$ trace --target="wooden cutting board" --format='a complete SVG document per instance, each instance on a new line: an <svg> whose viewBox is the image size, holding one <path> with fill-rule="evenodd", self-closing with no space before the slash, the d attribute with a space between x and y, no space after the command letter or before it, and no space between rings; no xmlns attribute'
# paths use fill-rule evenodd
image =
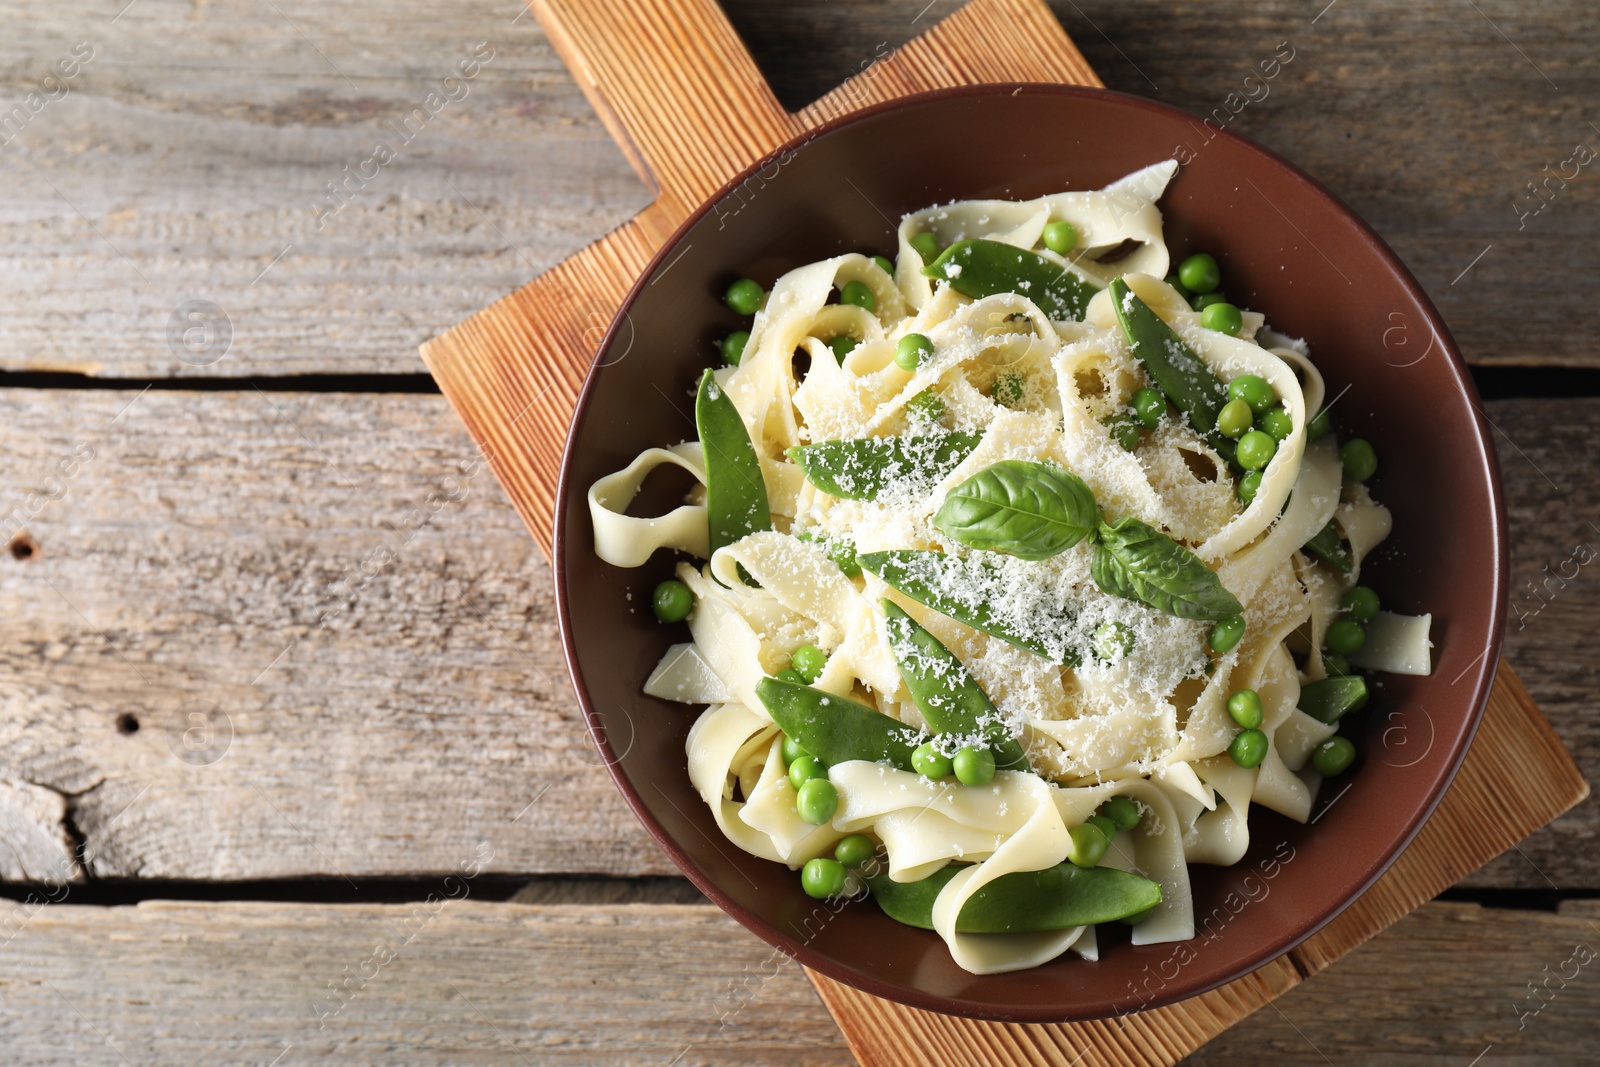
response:
<svg viewBox="0 0 1600 1067"><path fill-rule="evenodd" d="M422 348L422 356L547 556L550 549L559 463L574 405L595 351L618 305L657 249L686 217L730 178L801 132L841 114L907 94L954 85L1006 81L1102 84L1041 0L976 0L907 45L872 61L848 82L797 114L782 109L734 30L712 0L532 0L531 8L624 154L658 196L631 221ZM1587 783L1509 667L1501 667L1480 732L1448 794L1416 840L1378 883L1320 933L1289 953L1229 985L1178 1004L1115 1020L1075 1024L1009 1025L942 1016L877 999L812 972L810 977L862 1064L996 1064L1169 1065L1343 955L1588 796Z"/></svg>

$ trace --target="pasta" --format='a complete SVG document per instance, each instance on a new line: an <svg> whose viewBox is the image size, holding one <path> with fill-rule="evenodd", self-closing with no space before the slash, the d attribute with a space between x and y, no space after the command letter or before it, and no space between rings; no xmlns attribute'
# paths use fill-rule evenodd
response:
<svg viewBox="0 0 1600 1067"><path fill-rule="evenodd" d="M1306 821L1323 775L1350 763L1337 718L1367 698L1355 668L1428 673L1430 619L1377 611L1376 595L1358 583L1362 562L1390 530L1390 514L1364 487L1370 445L1325 436L1325 385L1304 344L1271 332L1261 314L1187 292L1183 279L1216 271L1208 256L1187 259L1174 279L1156 204L1177 166L1167 161L1097 191L1061 193L1026 202L962 201L905 217L894 264L853 253L797 268L777 279L744 335L723 346L736 361L701 382L701 440L651 449L588 491L597 555L618 567L641 567L661 548L683 554L655 598L662 619L686 618L690 639L673 645L643 687L651 696L705 706L687 735L688 774L725 836L750 854L801 869L807 890L821 896L869 884L889 915L932 928L960 966L978 975L1036 966L1070 950L1096 958L1095 922L1127 917L1136 945L1194 937L1189 864L1236 864L1248 851L1253 804ZM689 471L700 487L667 516L629 517L625 509L651 471L668 464ZM1019 875L1089 884L1124 901L1119 915L1026 898Z"/></svg>

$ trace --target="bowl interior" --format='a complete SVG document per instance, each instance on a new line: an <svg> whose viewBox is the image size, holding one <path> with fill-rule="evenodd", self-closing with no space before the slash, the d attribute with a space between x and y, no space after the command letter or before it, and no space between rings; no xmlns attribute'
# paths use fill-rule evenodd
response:
<svg viewBox="0 0 1600 1067"><path fill-rule="evenodd" d="M1376 236L1320 186L1263 150L1162 105L1107 92L1033 85L946 91L866 112L800 141L735 183L670 240L622 308L579 404L564 465L556 543L556 572L566 650L580 700L628 802L684 872L748 928L804 963L875 994L944 1012L1033 1022L1101 1016L1167 1003L1223 983L1285 951L1340 911L1391 863L1440 797L1477 724L1498 655L1505 566L1497 471L1470 382L1447 332L1416 283ZM1329 385L1338 431L1372 440L1381 461L1371 489L1394 512L1394 533L1363 574L1394 611L1434 613L1434 672L1425 679L1379 674L1356 770L1325 787L1308 826L1253 810L1251 853L1234 868L1193 867L1198 935L1191 942L1138 948L1112 933L1097 964L1072 956L1020 973L976 977L955 966L937 936L891 922L869 901L825 905L803 895L794 872L744 854L723 837L688 781L683 741L699 709L645 698L639 688L665 648L686 631L657 624L646 607L649 589L672 571L665 551L638 570L614 569L595 558L584 495L592 481L624 466L646 447L693 438L692 383L715 355L714 341L742 325L718 298L729 281L744 274L766 284L796 266L847 251L892 254L902 214L956 198L1028 198L1063 189L1095 189L1142 166L1175 156L1184 164L1161 203L1173 256L1206 249L1218 257L1232 301L1263 312L1277 330L1306 339ZM668 505L684 487L665 478L643 494L633 513Z"/></svg>

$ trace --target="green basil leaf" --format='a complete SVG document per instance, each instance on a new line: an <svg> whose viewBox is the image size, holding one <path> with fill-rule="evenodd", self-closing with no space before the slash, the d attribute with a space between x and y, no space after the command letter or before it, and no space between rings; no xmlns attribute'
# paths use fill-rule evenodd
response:
<svg viewBox="0 0 1600 1067"><path fill-rule="evenodd" d="M1100 523L1099 539L1091 565L1091 575L1105 593L1147 604L1160 611L1187 619L1219 620L1242 613L1242 606L1198 556L1161 532L1130 516L1111 524Z"/></svg>
<svg viewBox="0 0 1600 1067"><path fill-rule="evenodd" d="M954 243L923 270L925 276L944 280L963 295L980 298L1002 293L1014 293L1030 300L1052 319L1060 321L1082 321L1090 299L1099 289L1052 260L1031 251L1000 242L985 240L969 240Z"/></svg>
<svg viewBox="0 0 1600 1067"><path fill-rule="evenodd" d="M706 470L706 504L709 528L709 546L711 553L753 532L771 529L769 502L758 456L737 408L716 383L711 370L707 368L700 382L695 407L697 432L702 445Z"/></svg>
<svg viewBox="0 0 1600 1067"><path fill-rule="evenodd" d="M1058 663L1076 666L1082 664L1082 650L1069 643L1078 612L1075 604L1064 603L1008 583L998 567L983 560L924 550L896 550L861 554L858 562L901 593L966 625Z"/></svg>
<svg viewBox="0 0 1600 1067"><path fill-rule="evenodd" d="M788 456L801 467L809 481L824 492L840 498L873 501L890 488L903 489L916 494L926 494L977 447L982 435L967 433L938 433L915 436L835 440L789 448Z"/></svg>
<svg viewBox="0 0 1600 1067"><path fill-rule="evenodd" d="M901 676L924 719L935 733L982 737L993 749L998 769L1031 770L1021 745L1007 730L996 707L962 662L929 632L889 599L882 602L890 645Z"/></svg>
<svg viewBox="0 0 1600 1067"><path fill-rule="evenodd" d="M1052 557L1080 542L1093 531L1100 515L1091 490L1079 477L1047 463L1007 460L990 465L951 491L933 520L936 528L970 548L1005 552L1026 560L1040 560Z"/></svg>

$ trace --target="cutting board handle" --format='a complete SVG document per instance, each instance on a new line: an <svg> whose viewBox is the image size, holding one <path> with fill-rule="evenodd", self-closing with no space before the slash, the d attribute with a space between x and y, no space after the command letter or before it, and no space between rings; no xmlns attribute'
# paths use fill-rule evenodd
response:
<svg viewBox="0 0 1600 1067"><path fill-rule="evenodd" d="M530 6L559 55L636 171L658 193L658 206L679 221L752 161L766 156L801 130L799 122L780 105L741 39L714 0L531 0Z"/></svg>

